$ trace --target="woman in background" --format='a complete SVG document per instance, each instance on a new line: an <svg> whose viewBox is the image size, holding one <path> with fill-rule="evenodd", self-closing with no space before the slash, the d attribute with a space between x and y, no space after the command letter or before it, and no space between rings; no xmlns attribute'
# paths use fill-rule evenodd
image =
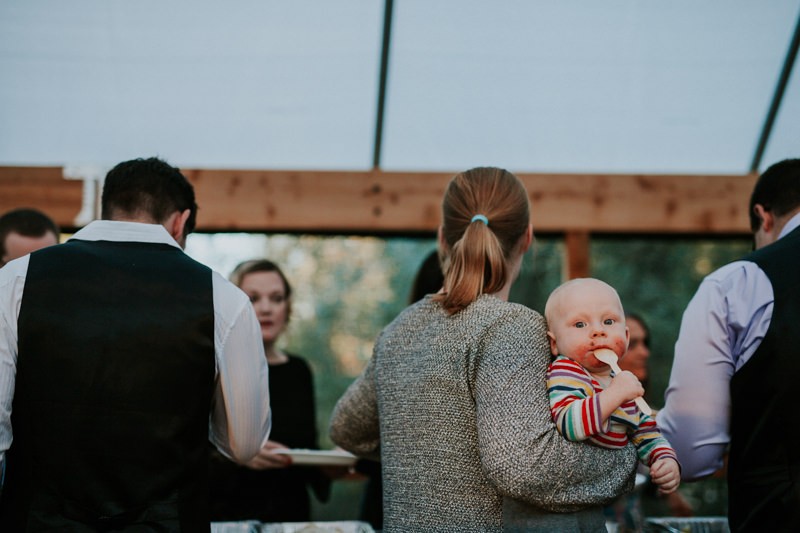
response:
<svg viewBox="0 0 800 533"><path fill-rule="evenodd" d="M244 262L237 266L231 276L231 281L241 288L249 297L261 327L263 341L269 369L269 385L272 410L272 428L269 440L256 457L244 465L238 465L212 449L210 465L210 512L212 521L257 520L261 522L293 522L310 520L310 498L307 487L311 487L321 501L327 500L330 482L318 468L293 466L288 456L274 453L274 449L287 448L318 449L318 440L313 380L309 365L301 358L278 348L278 341L290 319L292 289L286 277L276 263L262 259Z"/></svg>

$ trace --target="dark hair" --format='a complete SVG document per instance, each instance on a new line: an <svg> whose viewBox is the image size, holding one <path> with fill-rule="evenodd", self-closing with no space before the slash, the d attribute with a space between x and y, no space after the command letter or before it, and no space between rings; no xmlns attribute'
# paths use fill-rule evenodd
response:
<svg viewBox="0 0 800 533"><path fill-rule="evenodd" d="M119 218L126 215L135 216L146 216L156 223L162 223L175 211L190 210L190 215L186 222L184 232L186 236L195 229L197 208L193 187L180 170L155 157L145 159L137 159L121 162L108 172L104 183L102 197L102 218L106 220Z"/></svg>
<svg viewBox="0 0 800 533"><path fill-rule="evenodd" d="M508 170L491 167L481 167L468 170L453 177L447 187L442 204L442 234L447 247L443 252L443 268L445 272L444 293L436 296L450 315L466 307L484 293L491 294L501 290L506 283L509 272L508 261L514 249L530 224L530 207L526 189L520 180ZM487 220L474 219L475 215L483 215Z"/></svg>
<svg viewBox="0 0 800 533"><path fill-rule="evenodd" d="M433 250L426 257L420 266L415 277L409 299L409 303L413 303L419 300L428 294L436 293L442 288L444 281L444 275L441 268L439 254L437 250Z"/></svg>
<svg viewBox="0 0 800 533"><path fill-rule="evenodd" d="M647 348L650 348L650 330L647 324L639 314L633 313L626 313L626 320L634 320L638 322L641 326L644 331L645 335L644 343Z"/></svg>
<svg viewBox="0 0 800 533"><path fill-rule="evenodd" d="M291 305L292 287L284 273L277 264L272 261L265 259L256 259L242 262L235 267L229 278L237 287L241 287L244 277L249 274L260 272L275 272L281 279L283 283L287 305L287 323L291 314Z"/></svg>
<svg viewBox="0 0 800 533"><path fill-rule="evenodd" d="M19 208L7 212L0 217L0 257L6 256L6 251L5 245L7 236L12 232L27 237L41 237L49 233L53 233L57 240L60 233L59 227L55 223L55 222L42 212L31 208Z"/></svg>
<svg viewBox="0 0 800 533"><path fill-rule="evenodd" d="M758 230L762 221L754 211L755 204L761 204L765 210L770 212L776 217L780 217L800 207L800 159L786 159L770 166L758 179L751 196L749 206L749 213L751 229L754 233Z"/></svg>

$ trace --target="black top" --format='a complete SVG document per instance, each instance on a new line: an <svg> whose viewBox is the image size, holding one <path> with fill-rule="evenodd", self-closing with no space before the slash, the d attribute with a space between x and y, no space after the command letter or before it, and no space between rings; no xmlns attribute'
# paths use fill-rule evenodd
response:
<svg viewBox="0 0 800 533"><path fill-rule="evenodd" d="M212 448L210 461L211 521L256 520L263 522L309 521L310 517L310 498L306 487L311 485L320 499L327 499L329 482L317 467L293 466L283 469L254 470L234 463ZM293 448L318 449L318 440L313 379L309 366L299 357L290 354L287 363L269 366L270 401L272 408L272 427L269 439Z"/></svg>
<svg viewBox="0 0 800 533"><path fill-rule="evenodd" d="M7 531L50 529L71 530L81 524L92 529L121 528L144 523L169 528L195 531L208 529L205 454L208 438L208 419L215 378L214 319L211 270L186 256L180 249L165 244L73 241L31 253L19 316L18 360L12 418L14 440L8 455L0 530Z"/></svg>

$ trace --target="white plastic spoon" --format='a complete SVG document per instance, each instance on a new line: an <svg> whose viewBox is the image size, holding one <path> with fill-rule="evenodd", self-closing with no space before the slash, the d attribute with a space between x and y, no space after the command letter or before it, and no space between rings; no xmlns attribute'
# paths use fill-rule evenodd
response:
<svg viewBox="0 0 800 533"><path fill-rule="evenodd" d="M595 350L594 354L597 359L602 362L609 365L613 371L617 374L622 372L621 368L617 365L618 358L615 352L609 349L604 348ZM642 397L638 397L633 400L641 411L643 413L649 416L652 415L652 410L650 407Z"/></svg>

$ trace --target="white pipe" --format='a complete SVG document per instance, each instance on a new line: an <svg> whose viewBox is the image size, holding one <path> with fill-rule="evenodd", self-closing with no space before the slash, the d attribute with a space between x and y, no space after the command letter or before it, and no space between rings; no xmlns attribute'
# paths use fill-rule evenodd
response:
<svg viewBox="0 0 800 533"><path fill-rule="evenodd" d="M63 166L63 175L64 179L73 180L83 180L82 204L81 209L74 221L75 227L82 227L94 220L100 218L100 203L101 195L98 193L101 191L103 182L108 169L97 165L75 164Z"/></svg>

